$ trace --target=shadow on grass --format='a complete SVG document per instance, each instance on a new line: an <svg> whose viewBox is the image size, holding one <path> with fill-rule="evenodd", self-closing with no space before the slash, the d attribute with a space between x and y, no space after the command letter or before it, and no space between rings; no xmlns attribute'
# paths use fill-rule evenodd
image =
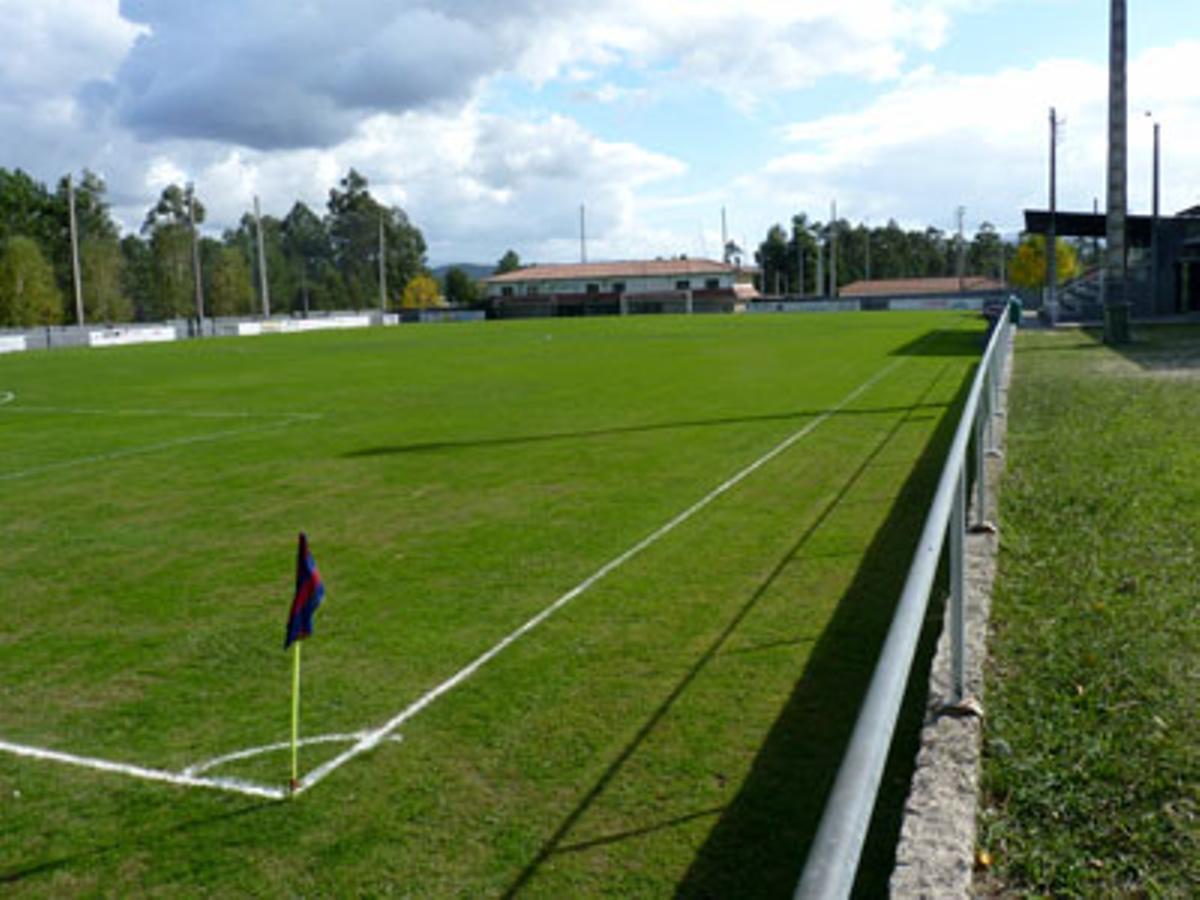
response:
<svg viewBox="0 0 1200 900"><path fill-rule="evenodd" d="M978 330L932 330L891 351L889 357L979 357L990 333L987 329L984 321L981 317Z"/></svg>
<svg viewBox="0 0 1200 900"><path fill-rule="evenodd" d="M277 801L264 801L252 803L221 813L193 818L176 824L132 834L125 839L71 853L21 868L8 871L0 871L0 885L14 885L29 877L44 874L85 861L102 857L112 852L134 848L153 840L174 834L180 834L215 823L241 817L277 805Z"/></svg>
<svg viewBox="0 0 1200 900"><path fill-rule="evenodd" d="M911 407L879 407L870 409L804 410L750 416L689 420L575 431L485 438L457 441L435 441L366 448L345 453L343 458L361 458L418 453L533 444L545 442L606 437L610 436L678 429L738 425L759 422L798 420L823 416L875 416L908 412ZM918 408L942 411L944 404L928 404Z"/></svg>
<svg viewBox="0 0 1200 900"><path fill-rule="evenodd" d="M789 897L795 886L895 606L956 423L955 415L945 416L916 465L812 653L801 678L757 754L751 770L737 796L728 806L595 839L575 846L565 842L569 834L780 576L844 499L914 412L925 407L920 401L886 433L812 523L786 553L548 839L503 895L516 897L554 856L636 837L708 815L720 816L676 890L679 897ZM868 895L885 894L922 716L928 671L941 614L940 604L931 604L901 719L864 858L861 890ZM960 408L970 383L965 377L952 408ZM936 384L941 373L932 380L925 396Z"/></svg>
<svg viewBox="0 0 1200 900"><path fill-rule="evenodd" d="M1132 328L1132 339L1127 343L1106 346L1146 372L1176 372L1200 369L1200 325L1194 324L1165 323L1161 324L1139 323ZM1092 347L1103 347L1103 332L1099 329L1087 329L1087 334L1093 341Z"/></svg>

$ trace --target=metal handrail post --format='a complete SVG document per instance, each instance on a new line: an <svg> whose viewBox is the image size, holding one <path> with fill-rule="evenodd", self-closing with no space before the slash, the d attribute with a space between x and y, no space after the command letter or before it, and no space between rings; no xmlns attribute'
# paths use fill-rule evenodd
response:
<svg viewBox="0 0 1200 900"><path fill-rule="evenodd" d="M985 437L985 424L983 415L976 415L974 424L975 434L976 482L975 523L981 527L986 521L986 461L984 441Z"/></svg>
<svg viewBox="0 0 1200 900"><path fill-rule="evenodd" d="M953 682L953 703L961 703L965 697L966 666L965 653L966 640L965 609L965 554L966 473L965 464L960 467L950 519L951 629L951 651Z"/></svg>

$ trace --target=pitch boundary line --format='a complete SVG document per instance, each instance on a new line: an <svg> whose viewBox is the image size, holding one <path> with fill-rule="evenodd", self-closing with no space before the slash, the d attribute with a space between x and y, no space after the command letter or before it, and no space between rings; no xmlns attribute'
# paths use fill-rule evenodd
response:
<svg viewBox="0 0 1200 900"><path fill-rule="evenodd" d="M706 495L637 543L607 563L447 679L431 689L382 725L363 733L361 738L350 748L307 773L299 782L295 793L301 793L315 786L339 768L363 753L372 749L399 727L442 696L467 680L489 661L613 571L655 543L823 424L900 365L903 360L896 360L879 371L849 393L839 402L790 435L770 450L723 482Z"/></svg>
<svg viewBox="0 0 1200 900"><path fill-rule="evenodd" d="M288 795L284 789L236 778L220 777L204 777L118 762L95 757L83 756L0 740L0 749L18 756L56 762L106 772L122 774L145 780L168 783L179 786L208 788L268 799L282 799Z"/></svg>

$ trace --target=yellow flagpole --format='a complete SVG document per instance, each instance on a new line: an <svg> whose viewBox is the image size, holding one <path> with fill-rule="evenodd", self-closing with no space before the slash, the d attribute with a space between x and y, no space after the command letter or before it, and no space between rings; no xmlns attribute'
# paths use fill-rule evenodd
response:
<svg viewBox="0 0 1200 900"><path fill-rule="evenodd" d="M300 695L300 670L301 660L300 653L302 641L296 640L293 645L294 651L293 683L291 744L291 791L295 791L298 785L298 734Z"/></svg>

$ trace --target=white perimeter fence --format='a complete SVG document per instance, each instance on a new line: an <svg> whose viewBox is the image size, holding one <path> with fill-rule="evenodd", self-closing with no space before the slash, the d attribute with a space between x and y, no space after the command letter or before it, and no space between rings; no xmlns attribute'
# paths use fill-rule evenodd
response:
<svg viewBox="0 0 1200 900"><path fill-rule="evenodd" d="M965 688L965 589L964 554L967 508L968 455L974 434L977 526L984 526L984 455L995 453L994 417L1000 414L999 388L1011 340L1010 308L1006 308L991 336L976 373L930 507L896 611L795 894L796 900L833 900L850 896L916 651L945 538L950 536L950 620L954 703L963 703Z"/></svg>
<svg viewBox="0 0 1200 900"><path fill-rule="evenodd" d="M321 330L363 328L381 325L400 325L401 321L428 322L463 321L484 319L484 311L443 309L430 309L400 313L359 312L347 311L310 314L307 318L284 317L262 318L208 318L197 324L196 320L180 319L154 324L138 324L33 327L0 331L0 353L78 347L107 347L184 340L191 337L226 336L249 336L298 333Z"/></svg>

